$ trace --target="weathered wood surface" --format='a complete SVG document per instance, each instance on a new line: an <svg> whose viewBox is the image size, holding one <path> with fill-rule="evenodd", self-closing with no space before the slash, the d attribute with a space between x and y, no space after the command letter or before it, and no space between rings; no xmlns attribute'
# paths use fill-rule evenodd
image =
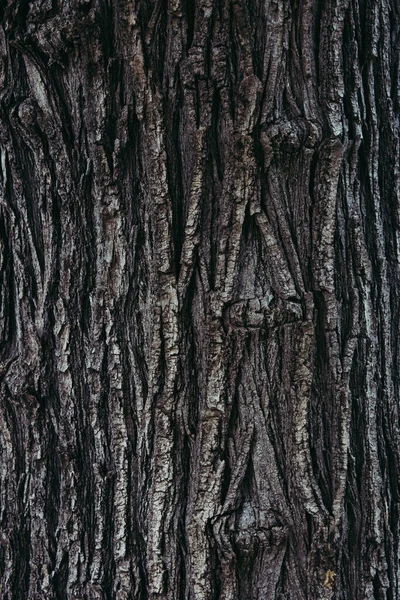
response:
<svg viewBox="0 0 400 600"><path fill-rule="evenodd" d="M300 600L307 599L392 600L400 598L399 529L399 96L400 8L397 0L34 0L10 0L0 5L0 104L1 192L0 215L0 595L3 600Z"/></svg>

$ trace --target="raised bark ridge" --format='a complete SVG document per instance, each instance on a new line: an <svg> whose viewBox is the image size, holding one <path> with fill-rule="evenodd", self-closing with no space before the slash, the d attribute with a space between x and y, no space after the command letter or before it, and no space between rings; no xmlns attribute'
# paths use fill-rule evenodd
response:
<svg viewBox="0 0 400 600"><path fill-rule="evenodd" d="M399 88L399 6L394 0L238 1L10 0L0 10L0 332L0 594L3 600L145 600L394 599L399 597Z"/></svg>

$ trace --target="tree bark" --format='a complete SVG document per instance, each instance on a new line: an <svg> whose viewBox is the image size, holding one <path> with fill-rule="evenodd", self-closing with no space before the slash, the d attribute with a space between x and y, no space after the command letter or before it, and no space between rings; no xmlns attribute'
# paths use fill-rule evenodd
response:
<svg viewBox="0 0 400 600"><path fill-rule="evenodd" d="M400 249L399 173L400 7L394 0L10 0L0 5L0 192L0 595L3 600L302 600L308 599L393 600L400 597L399 497Z"/></svg>

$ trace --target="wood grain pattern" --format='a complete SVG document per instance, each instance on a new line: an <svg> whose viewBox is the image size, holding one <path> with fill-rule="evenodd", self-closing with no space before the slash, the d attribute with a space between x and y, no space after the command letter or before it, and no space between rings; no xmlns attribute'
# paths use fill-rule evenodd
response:
<svg viewBox="0 0 400 600"><path fill-rule="evenodd" d="M0 595L3 600L394 600L400 596L399 527L399 339L399 217L400 7L395 0L16 0L7 0L0 7Z"/></svg>

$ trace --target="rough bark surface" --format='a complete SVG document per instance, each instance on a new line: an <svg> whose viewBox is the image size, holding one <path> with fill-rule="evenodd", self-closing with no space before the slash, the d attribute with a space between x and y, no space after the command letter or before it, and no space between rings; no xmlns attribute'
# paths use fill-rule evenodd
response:
<svg viewBox="0 0 400 600"><path fill-rule="evenodd" d="M0 5L0 331L0 595L3 600L303 600L307 599L392 600L400 598L399 497L400 249L399 173L400 5L395 0L10 0Z"/></svg>

